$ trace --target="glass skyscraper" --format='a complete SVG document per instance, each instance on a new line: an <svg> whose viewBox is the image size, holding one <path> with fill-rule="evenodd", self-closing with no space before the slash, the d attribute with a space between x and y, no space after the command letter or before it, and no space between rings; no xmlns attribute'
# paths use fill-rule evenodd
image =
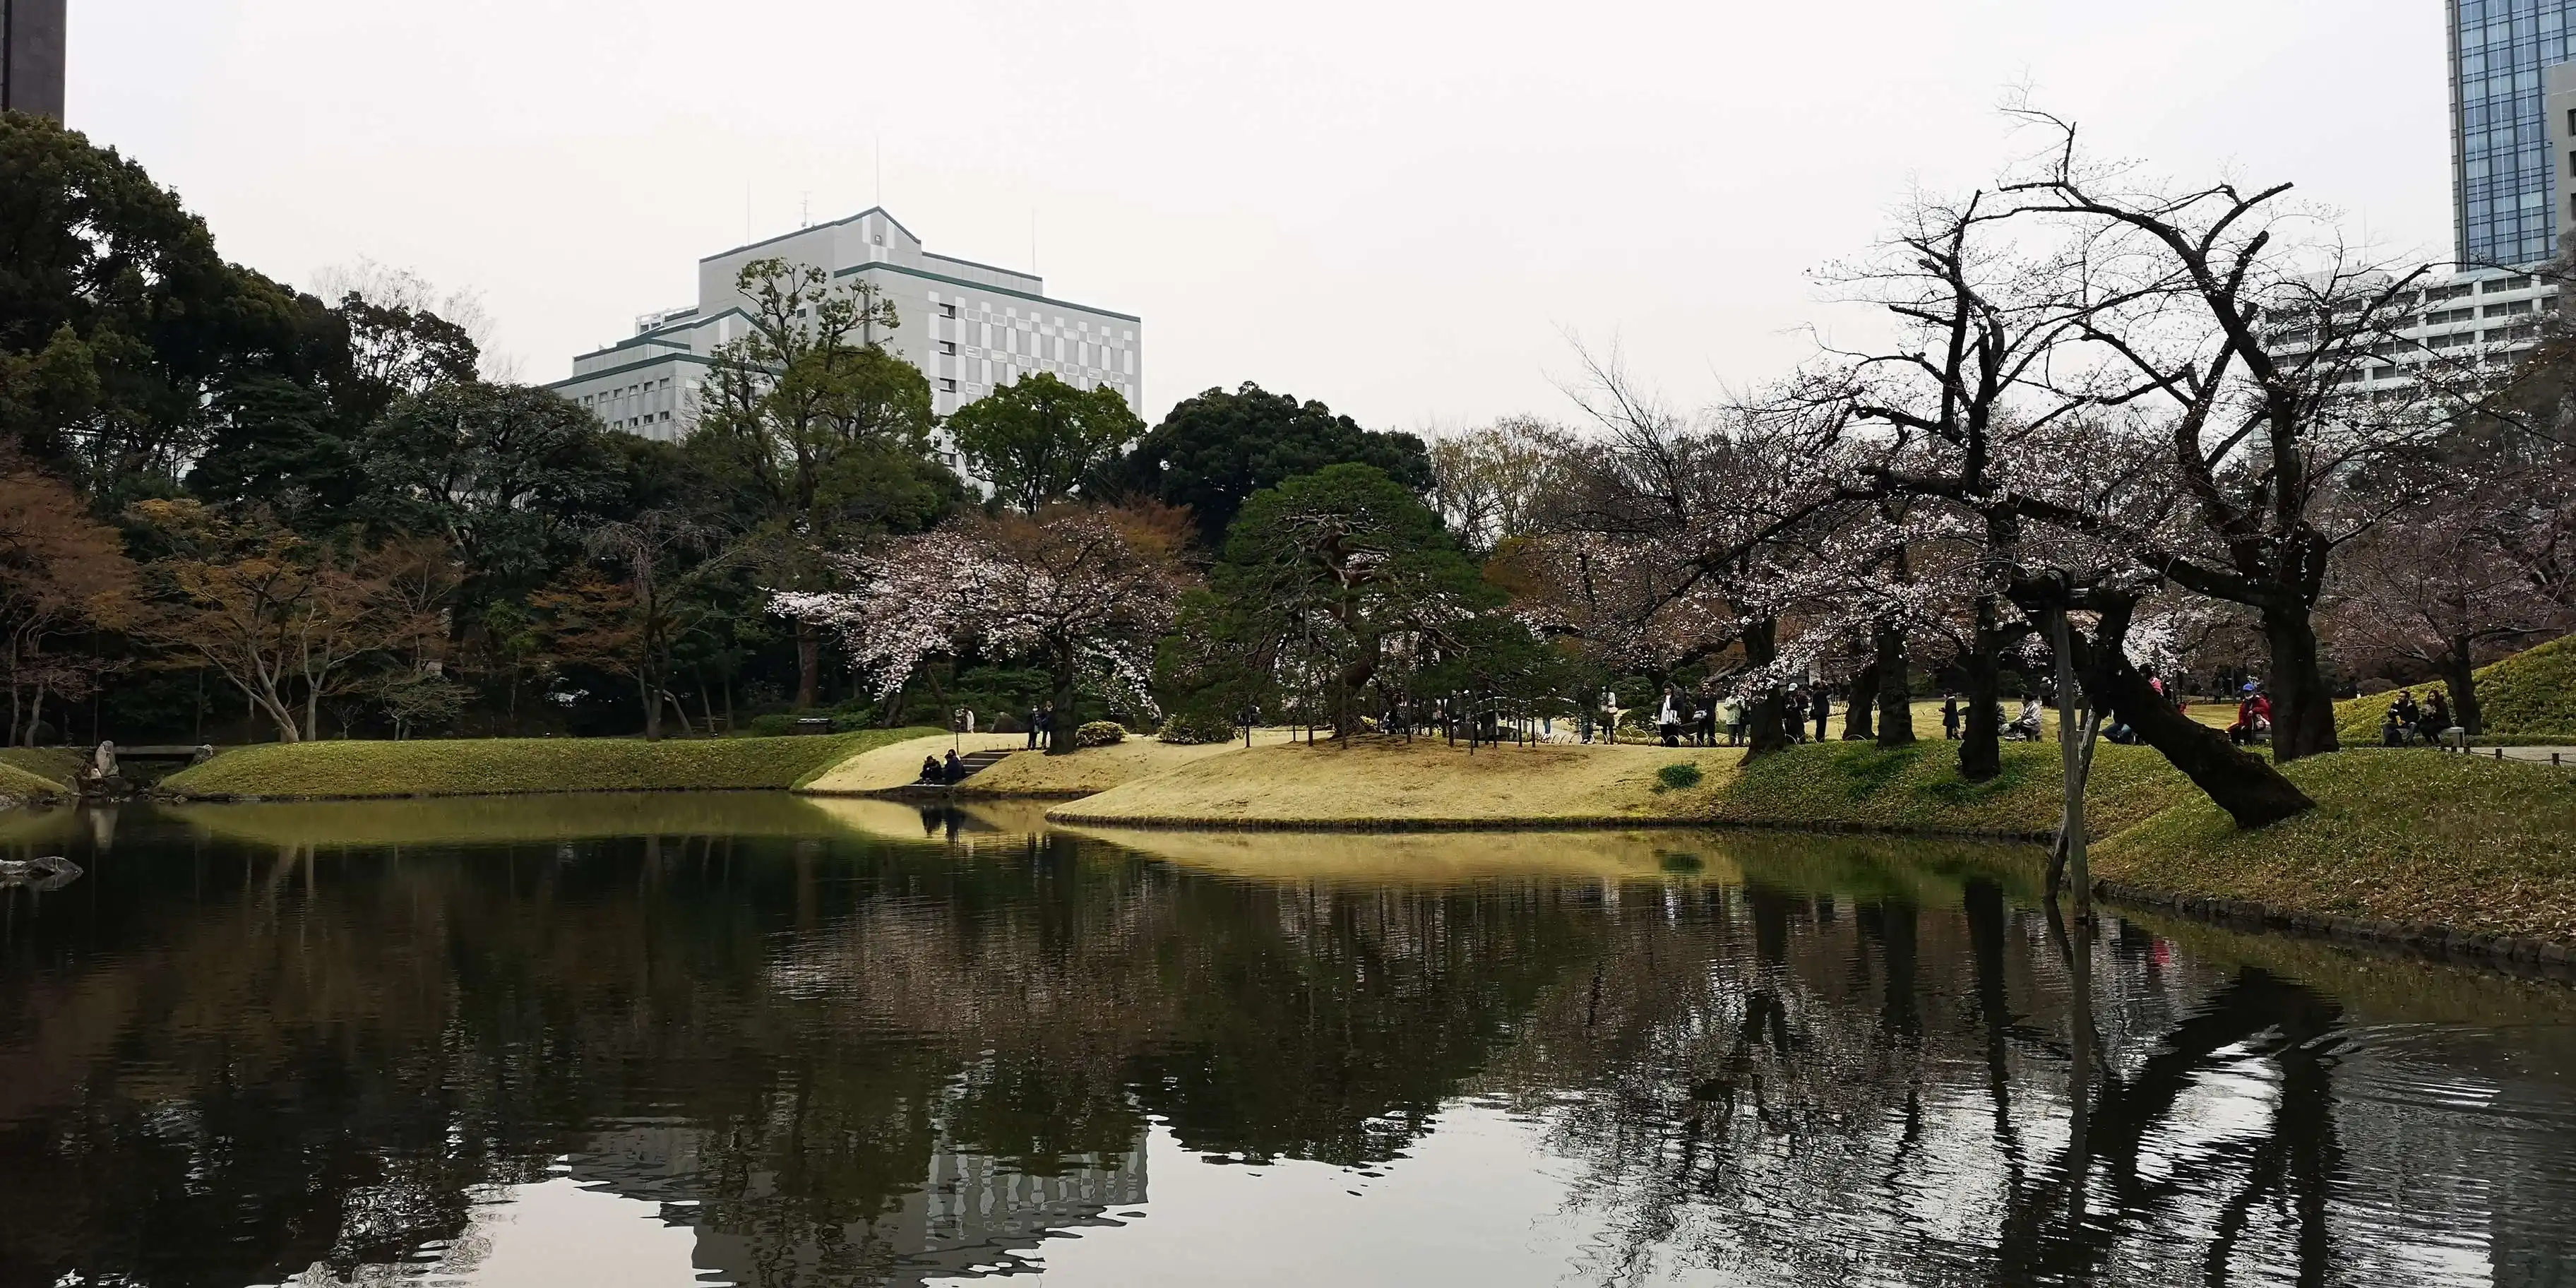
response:
<svg viewBox="0 0 2576 1288"><path fill-rule="evenodd" d="M2555 162L2544 98L2545 69L2570 60L2570 14L2576 0L2449 0L2453 74L2456 227L2461 265L2521 267L2545 261L2555 256L2562 186Z"/></svg>

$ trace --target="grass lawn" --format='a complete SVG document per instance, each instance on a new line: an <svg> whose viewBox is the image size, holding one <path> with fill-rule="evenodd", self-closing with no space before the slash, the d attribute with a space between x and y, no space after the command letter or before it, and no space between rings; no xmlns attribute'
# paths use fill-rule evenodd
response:
<svg viewBox="0 0 2576 1288"><path fill-rule="evenodd" d="M1050 818L1099 826L1172 826L1346 828L1428 828L1685 819L1706 800L1705 790L1670 791L1657 779L1660 767L1690 763L1710 782L1730 774L1741 753L1730 749L1677 750L1639 746L1494 745L1472 751L1437 740L1369 737L1346 744L1278 744L1198 754L1163 772L1129 782L1056 810Z"/></svg>
<svg viewBox="0 0 2576 1288"><path fill-rule="evenodd" d="M1020 751L963 783L959 789L962 796L1085 797L1214 756L1245 749L1241 742L1193 745L1167 744L1151 737L1131 737L1115 745L1078 749L1065 755L1050 755L1042 751ZM1280 727L1256 730L1255 746L1283 745L1294 739L1294 731Z"/></svg>
<svg viewBox="0 0 2576 1288"><path fill-rule="evenodd" d="M78 773L88 759L80 752L55 748L0 748L0 766L11 767L50 781L65 789L74 786Z"/></svg>
<svg viewBox="0 0 2576 1288"><path fill-rule="evenodd" d="M1957 743L1934 741L1886 751L1866 742L1809 744L1751 762L1742 772L1710 788L1707 816L1721 821L1779 826L1825 825L1881 829L2034 835L2053 833L2063 809L2061 751L2052 744L2012 743L2002 747L2003 772L1990 782L1970 783L1956 771ZM2088 833L2105 836L2198 794L2189 781L2149 747L2100 744L2086 796Z"/></svg>
<svg viewBox="0 0 2576 1288"><path fill-rule="evenodd" d="M162 781L161 790L188 796L238 796L268 799L401 797L596 791L790 789L869 748L924 736L921 728L807 736L647 741L624 739L539 739L339 741L262 745L235 749Z"/></svg>
<svg viewBox="0 0 2576 1288"><path fill-rule="evenodd" d="M24 767L13 758L0 759L0 805L20 803L27 800L67 795L71 790L67 784Z"/></svg>
<svg viewBox="0 0 2576 1288"><path fill-rule="evenodd" d="M2288 909L2382 920L2435 923L2474 931L2576 941L2576 774L2546 766L2415 751L2357 750L2295 762L2284 771L2319 803L2319 809L2256 832L2237 832L2222 811L2197 797L2110 839L2093 852L2096 878L2186 895L2257 901Z"/></svg>

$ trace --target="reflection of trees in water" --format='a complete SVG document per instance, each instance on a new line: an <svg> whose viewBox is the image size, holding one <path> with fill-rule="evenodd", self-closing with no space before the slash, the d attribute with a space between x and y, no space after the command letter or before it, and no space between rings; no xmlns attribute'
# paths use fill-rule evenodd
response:
<svg viewBox="0 0 2576 1288"><path fill-rule="evenodd" d="M698 1221L752 1249L759 1283L880 1280L902 1259L881 1221L919 1191L942 1149L990 1155L1038 1176L1135 1148L1147 1113L1166 1115L1184 1146L1243 1157L1385 1158L1414 1136L1564 963L1591 952L1594 919L1581 896L1542 886L1361 893L1203 880L1055 840L962 853L802 842L644 841L411 854L177 848L105 869L85 915L19 924L0 982L0 1263L46 1279L72 1266L165 1284L271 1281L318 1261L344 1271L464 1234L476 1186L527 1180L628 1122L686 1123Z"/></svg>
<svg viewBox="0 0 2576 1288"><path fill-rule="evenodd" d="M1144 1182L1137 1145L1154 1116L1187 1148L1232 1159L1377 1163L1404 1151L1462 1089L1515 1098L1585 1170L1581 1200L1610 1221L1596 1277L1622 1282L1705 1264L1757 1281L2214 1281L2259 1262L2313 1278L2380 1253L2340 1229L2332 1194L2360 1150L2393 1175L2445 1125L2436 1116L2336 1108L2338 1007L2273 972L2165 962L2162 946L2126 924L2081 955L1977 868L1844 843L1729 846L1748 884L1501 879L1439 888L1217 879L1071 841L979 835L959 846L672 839L361 855L128 843L65 901L0 925L0 1288L80 1267L180 1285L274 1280L320 1260L342 1272L471 1234L477 1187L539 1178L555 1157L638 1198L693 1199L703 1255L762 1285L917 1278L941 1214L936 1175L1047 1181L1051 1196L957 1244L1079 1223ZM2069 976L2080 959L2095 1003L2078 1009ZM2530 1257L2560 1244L2512 1230Z"/></svg>
<svg viewBox="0 0 2576 1288"><path fill-rule="evenodd" d="M2171 971L2140 941L2087 949L2098 1005L2075 1007L2064 959L2038 914L2011 910L1993 882L1971 879L1959 887L1957 913L1886 896L1858 903L1761 884L1707 894L1699 915L1625 917L1592 977L1560 984L1540 1001L1526 1040L1489 1078L1544 1105L1555 1145L1587 1166L1582 1200L1610 1217L1616 1235L1596 1269L1607 1282L1639 1281L1690 1263L1720 1267L1758 1282L1833 1283L1890 1276L1929 1282L2225 1282L2235 1255L2253 1248L2303 1282L2320 1282L2337 1253L2326 1201L2343 1167L2333 1117L2330 1042L2339 1009L2308 990L2251 968L2229 975ZM2189 1102L2195 1086L2258 1065L2276 1080L2265 1120L2249 1131L2208 1127ZM2086 1044L2093 1073L2080 1137L2072 1130L2069 1073L2075 1040Z"/></svg>

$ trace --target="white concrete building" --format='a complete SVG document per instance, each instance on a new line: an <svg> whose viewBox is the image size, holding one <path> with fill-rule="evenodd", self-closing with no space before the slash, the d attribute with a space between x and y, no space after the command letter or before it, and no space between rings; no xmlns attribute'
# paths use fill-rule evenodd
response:
<svg viewBox="0 0 2576 1288"><path fill-rule="evenodd" d="M897 309L898 327L878 341L919 368L931 384L934 412L942 416L1029 373L1045 371L1082 388L1109 387L1141 406L1141 320L1132 315L1048 298L1038 276L928 252L919 239L880 207L726 251L699 261L697 304L641 316L632 337L573 359L573 376L548 387L597 415L608 427L668 441L685 437L697 421L697 394L714 349L746 332L748 303L735 287L744 263L776 257L825 270L837 286L866 281Z"/></svg>
<svg viewBox="0 0 2576 1288"><path fill-rule="evenodd" d="M2464 364L2493 369L2499 377L2538 343L2542 317L2560 308L2558 286L2530 273L2483 269L2420 279L2419 288L2402 293L2393 304L2397 313L2384 338L2370 345L2372 358L2342 376L2343 383L2359 392L2392 392L2411 385L2419 368L2437 362L2454 370ZM2318 330L2306 319L2289 317L2269 319L2266 338L2284 354L2304 353L2314 345Z"/></svg>

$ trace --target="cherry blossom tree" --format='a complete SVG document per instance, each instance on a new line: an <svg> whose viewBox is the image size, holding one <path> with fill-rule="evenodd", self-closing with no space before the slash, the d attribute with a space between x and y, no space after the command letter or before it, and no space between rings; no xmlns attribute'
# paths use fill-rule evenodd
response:
<svg viewBox="0 0 2576 1288"><path fill-rule="evenodd" d="M1827 513L1836 506L1837 449L1845 422L1835 407L1732 407L1689 417L1676 412L1625 374L1615 360L1596 362L1586 356L1593 382L1577 396L1599 433L1581 440L1566 462L1566 482L1546 515L1545 532L1562 545L1556 561L1593 578L1575 594L1563 596L1545 629L1589 631L1595 641L1678 666L1741 649L1728 683L1749 701L1752 755L1787 746L1781 696L1810 660L1780 651L1782 615L1823 590L1818 573L1846 560L1828 547L1838 534Z"/></svg>
<svg viewBox="0 0 2576 1288"><path fill-rule="evenodd" d="M2175 502L2145 522L2039 494L2019 501L2021 516L2119 544L2133 562L2196 594L2245 606L2259 617L2269 654L2275 758L2284 761L2336 749L2332 699L2314 621L2336 553L2375 526L2394 503L2354 487L2375 467L2417 452L2458 422L2466 401L2480 398L2476 371L2403 337L2420 304L2420 273L2393 273L2348 255L2329 237L2305 233L2314 216L2286 206L2287 183L2253 191L2228 182L2177 190L2080 157L2073 126L2031 112L2056 145L2025 179L2006 185L2023 218L2059 230L2080 248L2079 353L2064 358L2087 405L2124 408L2136 418L2120 447L2145 447ZM2408 360L2413 378L2395 400L2351 389L2367 365Z"/></svg>
<svg viewBox="0 0 2576 1288"><path fill-rule="evenodd" d="M973 647L988 655L1027 658L1051 672L1058 717L1051 732L1050 753L1072 752L1077 687L1088 682L1148 718L1158 713L1151 691L1155 643L1173 624L1185 578L1175 558L1185 530L1172 512L1059 506L1033 514L967 518L922 535L895 539L869 551L835 553L828 558L854 589L828 592L778 592L772 596L772 611L837 633L852 663L882 699L893 697L928 658Z"/></svg>

